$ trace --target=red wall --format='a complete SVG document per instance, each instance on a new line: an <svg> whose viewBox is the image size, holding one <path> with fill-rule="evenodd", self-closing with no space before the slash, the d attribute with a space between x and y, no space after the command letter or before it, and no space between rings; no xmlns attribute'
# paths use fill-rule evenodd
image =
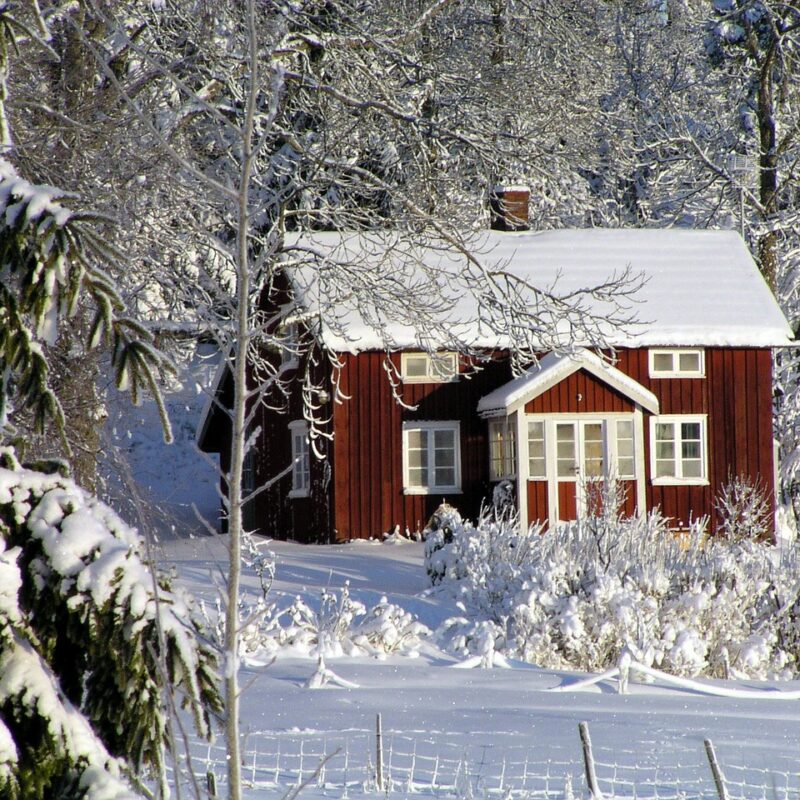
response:
<svg viewBox="0 0 800 800"><path fill-rule="evenodd" d="M336 539L366 537L392 530L397 525L420 530L443 499L458 507L462 514L474 517L482 501L492 496L488 480L487 423L477 416L478 399L510 378L507 366L495 363L471 379L449 384L412 384L401 386L404 402L419 407L409 412L395 402L382 363L383 353L345 355L340 387L351 399L334 408L335 437L333 448L333 515ZM760 480L771 501L773 497L771 352L753 349L706 349L706 378L688 379L650 379L648 369L648 351L644 349L619 351L616 366L656 394L663 414L708 414L709 486L651 486L649 479L649 414L644 414L645 451L648 509L657 506L679 526L712 510L714 499L731 475L744 474ZM461 420L462 495L402 495L402 424L403 420ZM631 411L631 401L580 370L526 406L528 413L599 411ZM546 510L546 492L529 489L529 499Z"/></svg>
<svg viewBox="0 0 800 800"><path fill-rule="evenodd" d="M339 540L375 536L394 529L395 525L415 531L424 528L431 515L444 500L457 507L462 514L475 517L485 497L491 498L492 487L488 480L487 423L477 415L477 405L480 398L512 377L507 364L491 363L468 380L463 378L453 383L400 385L403 402L415 409L404 408L395 400L383 364L386 355L377 351L343 356L340 390L351 398L334 408L335 438L333 448L333 496L335 537ZM458 495L404 495L402 472L402 423L407 420L459 420L461 425L461 455L462 493ZM397 354L391 357L399 370L401 356Z"/></svg>
<svg viewBox="0 0 800 800"><path fill-rule="evenodd" d="M316 541L377 536L395 527L421 529L443 499L453 504L466 516L475 517L483 500L491 498L492 486L488 480L487 423L476 414L479 399L511 378L507 363L493 362L471 378L452 383L400 385L404 402L417 408L404 408L395 401L383 365L384 353L369 352L356 355L342 355L341 391L351 399L330 405L336 434L333 441L319 444L328 453L327 463L311 458L311 496L306 499L288 499L292 477L288 475L254 500L247 514L247 525L276 537ZM772 503L774 493L773 476L771 353L764 349L706 349L706 378L690 379L650 379L648 372L648 352L644 350L619 351L616 366L656 394L663 414L708 414L709 486L652 486L647 480L647 503L679 523L712 511L714 499L731 475L744 474L760 480ZM404 495L402 488L402 421L415 420L459 420L461 424L462 495ZM580 371L527 405L529 413L631 410L630 400ZM259 485L287 467L291 457L288 422L303 417L296 392L285 414L261 409L255 421L263 430L257 454L256 481ZM217 423L204 448L222 452L223 470L227 461L227 426ZM528 487L530 505L540 506L546 518L546 484ZM645 457L649 479L649 414L644 413ZM321 359L322 378L326 378L327 362ZM398 355L392 357L399 369Z"/></svg>

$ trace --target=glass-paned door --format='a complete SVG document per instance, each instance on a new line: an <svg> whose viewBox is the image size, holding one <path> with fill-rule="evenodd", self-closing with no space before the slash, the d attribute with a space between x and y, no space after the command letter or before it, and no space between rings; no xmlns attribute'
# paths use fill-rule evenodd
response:
<svg viewBox="0 0 800 800"><path fill-rule="evenodd" d="M593 484L597 483L605 477L608 451L606 439L607 427L605 420L576 420L555 422L556 464L556 476L558 483L558 492L559 518L563 520L574 519L585 511L591 499L590 495L595 495Z"/></svg>

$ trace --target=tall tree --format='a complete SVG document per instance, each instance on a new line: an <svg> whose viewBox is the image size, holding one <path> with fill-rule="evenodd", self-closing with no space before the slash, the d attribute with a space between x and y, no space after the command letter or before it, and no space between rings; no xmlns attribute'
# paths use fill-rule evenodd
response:
<svg viewBox="0 0 800 800"><path fill-rule="evenodd" d="M183 202L179 214L151 214L150 225L160 224L188 247L173 264L195 275L185 300L230 355L228 365L232 377L231 446L225 478L230 549L226 607L225 680L229 794L241 797L238 660L238 592L245 505L262 487L247 491L242 476L259 407L284 407L290 379L301 383L314 446L325 436L315 364L314 333L321 324L336 329L345 314L360 310L378 323L402 319L415 328L421 348L449 347L479 355L455 328L441 324L448 307L466 290L483 300L482 325L517 342L519 359L529 359L543 340L555 341L558 326L568 321L575 336L597 341L599 321L583 312L583 297L540 293L498 268L488 268L472 257L461 214L448 215L466 191L484 193L488 177L502 174L521 149L520 140L462 119L431 90L437 69L417 56L428 51L423 41L448 3L435 2L408 16L407 9L337 0L291 3L230 0L213 4L147 5L117 17L105 9L104 23L117 49L131 53L126 72L114 71L115 51L100 50L87 35L82 42L95 55L101 75L118 92L118 101L136 115L149 147L157 147L172 164L170 191ZM291 232L317 230L366 232L365 246L336 260ZM323 310L321 319L308 320L296 300L284 291L299 268L313 267ZM623 321L626 286L612 280L595 290L609 301L607 323ZM460 253L466 273L449 280L423 254L432 250ZM158 76L147 85L150 102L131 92L138 75ZM445 80L466 94L470 82L453 67ZM301 369L291 374L281 354L300 357ZM381 344L388 352L394 345L387 331ZM299 322L309 336L291 336ZM382 257L390 241L391 269Z"/></svg>

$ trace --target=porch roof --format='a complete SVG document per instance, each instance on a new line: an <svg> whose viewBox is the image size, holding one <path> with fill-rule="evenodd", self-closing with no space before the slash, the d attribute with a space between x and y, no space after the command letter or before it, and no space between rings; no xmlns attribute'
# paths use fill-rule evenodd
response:
<svg viewBox="0 0 800 800"><path fill-rule="evenodd" d="M538 365L481 398L477 410L482 417L487 418L509 415L582 368L653 414L659 414L659 402L654 394L635 380L590 351L581 350L573 354L559 355L551 353L540 360Z"/></svg>

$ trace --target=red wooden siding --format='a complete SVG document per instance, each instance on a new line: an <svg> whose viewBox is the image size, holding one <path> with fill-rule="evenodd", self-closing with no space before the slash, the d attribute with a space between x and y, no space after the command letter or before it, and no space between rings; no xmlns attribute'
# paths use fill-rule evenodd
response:
<svg viewBox="0 0 800 800"><path fill-rule="evenodd" d="M616 366L657 395L662 414L707 414L708 486L653 486L650 482L649 414L644 414L645 454L647 473L647 508L660 507L663 514L681 525L706 514L712 515L712 531L715 524L712 513L716 498L730 477L741 474L761 483L772 505L774 498L774 484L772 418L772 359L770 350L707 348L705 352L706 377L693 379L650 378L647 349L619 351Z"/></svg>
<svg viewBox="0 0 800 800"><path fill-rule="evenodd" d="M539 521L547 524L549 517L548 492L548 482L544 480L527 481L528 517L531 522Z"/></svg>
<svg viewBox="0 0 800 800"><path fill-rule="evenodd" d="M443 500L455 505L462 514L475 517L484 498L491 498L491 485L488 480L487 423L476 414L479 398L511 378L507 364L492 363L470 378L450 383L405 384L400 387L404 403L415 409L403 408L394 398L383 365L384 353L366 352L358 355L344 355L340 386L343 393L352 399L334 407L333 496L335 538L339 540L380 535L400 524L401 529L421 530ZM456 420L460 422L461 476L461 494L404 495L403 490L402 457L402 423L410 421ZM400 354L392 357L399 369Z"/></svg>
<svg viewBox="0 0 800 800"><path fill-rule="evenodd" d="M491 498L492 486L488 479L487 423L476 414L479 399L511 378L507 363L494 362L470 378L444 384L407 384L400 387L407 409L395 402L383 365L384 353L368 352L357 355L342 354L341 391L351 399L330 406L335 434L333 442L319 442L328 455L326 463L311 458L311 497L290 500L291 474L257 497L247 512L247 525L279 538L299 538L306 541L377 536L396 527L420 530L443 499L457 507L466 516L475 517L483 500ZM647 349L618 351L616 366L658 396L661 414L707 414L708 486L652 486L650 479L650 414L644 412L644 430L647 508L657 507L678 526L713 511L714 501L729 478L740 473L760 482L772 504L774 496L772 417L771 354L767 349L705 349L706 377L687 379L650 379ZM461 432L461 493L456 495L403 495L402 422L408 420L458 420ZM581 369L526 405L527 413L625 413L633 410L631 401ZM292 395L286 413L261 410L255 423L263 428L255 466L258 486L286 468L292 458L288 422L302 418L299 391ZM220 452L223 470L227 467L230 433L222 415L216 412L203 445L206 450ZM529 519L548 519L547 482L529 481L527 487ZM569 501L566 485L559 486L560 518L567 516ZM632 512L636 500L632 483L625 507ZM323 358L320 377L329 381L327 361ZM230 388L223 383L219 399L224 403ZM400 354L393 357L399 368Z"/></svg>
<svg viewBox="0 0 800 800"><path fill-rule="evenodd" d="M633 403L614 389L583 370L578 370L555 386L527 403L525 407L526 413L535 414L560 413L623 412L628 413L633 411Z"/></svg>

